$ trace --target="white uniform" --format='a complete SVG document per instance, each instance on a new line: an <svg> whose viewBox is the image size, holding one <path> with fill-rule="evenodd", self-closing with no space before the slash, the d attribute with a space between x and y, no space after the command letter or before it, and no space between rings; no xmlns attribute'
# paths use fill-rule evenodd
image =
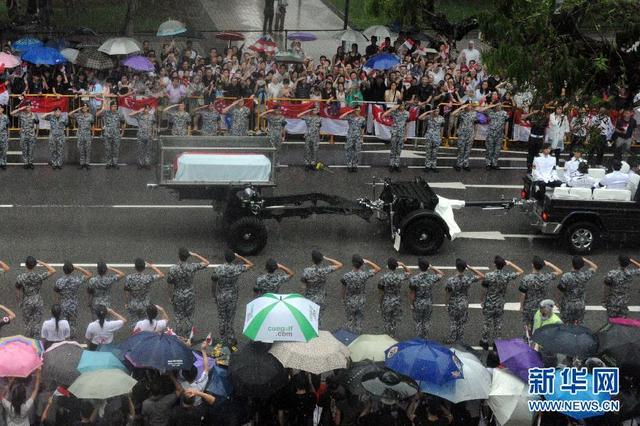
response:
<svg viewBox="0 0 640 426"><path fill-rule="evenodd" d="M582 174L578 173L567 181L567 185L571 187L582 188L594 188L597 182L595 179L587 174Z"/></svg>
<svg viewBox="0 0 640 426"><path fill-rule="evenodd" d="M564 173L565 181L569 182L573 178L579 175L578 168L579 164L585 160L574 157L570 160L564 163Z"/></svg>
<svg viewBox="0 0 640 426"><path fill-rule="evenodd" d="M608 189L627 189L627 185L629 181L629 175L620 171L614 171L605 175L600 182L600 185L605 187Z"/></svg>
<svg viewBox="0 0 640 426"><path fill-rule="evenodd" d="M535 158L533 164L533 181L542 181L547 183L559 180L555 169L556 165L556 158L549 155L547 156L541 154L541 155Z"/></svg>

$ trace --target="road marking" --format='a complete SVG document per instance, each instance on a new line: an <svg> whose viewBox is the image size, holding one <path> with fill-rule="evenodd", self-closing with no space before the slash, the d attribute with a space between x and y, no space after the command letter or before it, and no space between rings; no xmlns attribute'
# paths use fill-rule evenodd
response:
<svg viewBox="0 0 640 426"><path fill-rule="evenodd" d="M9 162L5 165L12 166L24 166L25 163L21 162L17 162L13 163ZM49 163L44 163L36 162L32 164L35 166L50 166ZM106 163L90 163L90 166L105 166L108 164ZM79 165L76 163L70 163L66 166L72 167L76 167ZM118 166L126 166L129 164L125 163L118 163Z"/></svg>
<svg viewBox="0 0 640 426"><path fill-rule="evenodd" d="M213 209L213 205L113 205L108 207L120 209L133 209L137 208L146 209L164 209L162 208L171 209Z"/></svg>
<svg viewBox="0 0 640 426"><path fill-rule="evenodd" d="M469 188L473 188L500 189L521 189L524 187L521 185L510 185L480 184L465 184L461 182L453 181L448 182L427 182L431 188L448 189L465 190ZM383 186L386 184L383 182L376 182L375 185L379 186Z"/></svg>
<svg viewBox="0 0 640 426"><path fill-rule="evenodd" d="M481 231L479 232L462 232L455 237L457 238L471 239L490 240L496 240L503 241L508 238L521 239L551 239L555 237L549 235L527 234L504 234L499 231Z"/></svg>
<svg viewBox="0 0 640 426"><path fill-rule="evenodd" d="M479 184L470 184L468 185L463 185L467 188L480 188L499 189L522 189L524 185L501 185Z"/></svg>
<svg viewBox="0 0 640 426"><path fill-rule="evenodd" d="M520 302L506 302L504 308L505 311L520 311ZM606 309L599 305L588 305L584 307L586 311L606 311ZM479 303L471 303L467 306L471 309L482 309L481 304ZM634 305L636 306L628 306L630 312L640 312L640 306ZM433 304L434 307L446 307L446 304ZM553 311L558 312L560 311L557 308Z"/></svg>
<svg viewBox="0 0 640 426"><path fill-rule="evenodd" d="M96 209L98 208L103 209L107 208L122 209L213 209L213 205L69 205L42 204L38 205L0 205L0 208L77 208Z"/></svg>
<svg viewBox="0 0 640 426"><path fill-rule="evenodd" d="M0 205L0 208L12 208L15 206L11 204L7 204L5 205Z"/></svg>
<svg viewBox="0 0 640 426"><path fill-rule="evenodd" d="M135 268L135 263L111 263L107 262L107 265L112 267L119 268ZM80 263L72 262L76 266L87 268L96 267L97 262L91 263ZM154 266L161 268L168 268L174 265L173 263L154 263ZM454 266L432 266L435 268L443 270L454 270L457 268ZM47 263L53 267L63 267L64 263L57 262ZM490 267L482 266L471 266L475 269L488 271ZM418 269L418 265L406 265L410 269ZM210 264L207 268L213 268L222 264ZM21 263L20 266L25 267L25 263ZM42 267L39 264L38 267Z"/></svg>
<svg viewBox="0 0 640 426"><path fill-rule="evenodd" d="M525 167L509 166L500 166L500 170L527 170L527 168ZM406 168L413 169L424 169L424 166L416 166L410 165ZM451 166L437 166L438 169L453 169L453 167ZM480 168L478 167L473 167L472 170L480 170Z"/></svg>

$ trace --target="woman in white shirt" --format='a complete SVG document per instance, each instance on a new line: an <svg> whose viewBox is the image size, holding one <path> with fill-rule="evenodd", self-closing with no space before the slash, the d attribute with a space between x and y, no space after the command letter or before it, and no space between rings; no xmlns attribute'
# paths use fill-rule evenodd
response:
<svg viewBox="0 0 640 426"><path fill-rule="evenodd" d="M88 346L89 350L96 350L98 345L102 345L109 344L113 341L114 333L121 328L122 328L127 321L127 319L113 310L102 305L99 305L96 309L97 320L88 324L85 336L88 341ZM116 320L107 321L105 317L109 314L116 318Z"/></svg>
<svg viewBox="0 0 640 426"><path fill-rule="evenodd" d="M151 332L162 333L166 330L169 318L165 310L161 306L152 304L147 307L146 311L147 315L147 319L142 320L137 322L134 328L133 332L134 334L139 332L146 331ZM161 316L161 319L156 319L158 315L159 312Z"/></svg>
<svg viewBox="0 0 640 426"><path fill-rule="evenodd" d="M35 375L35 382L32 391L28 399L25 383L21 382L12 383L8 389L0 397L1 404L6 414L6 426L30 426L30 412L33 407L35 399L39 391L41 375L41 370L37 369Z"/></svg>
<svg viewBox="0 0 640 426"><path fill-rule="evenodd" d="M391 82L388 89L385 91L384 96L385 102L387 103L387 107L391 108L390 107L397 104L397 101L402 100L402 96L401 92L397 88L397 82Z"/></svg>
<svg viewBox="0 0 640 426"><path fill-rule="evenodd" d="M557 106L554 113L550 114L547 135L547 142L551 145L551 149L556 159L556 164L559 159L560 154L564 149L564 142L566 135L570 132L569 121L568 117L563 112L562 106Z"/></svg>
<svg viewBox="0 0 640 426"><path fill-rule="evenodd" d="M54 304L51 309L52 318L43 322L41 333L41 337L44 341L45 350L54 343L64 341L70 337L70 327L67 320L61 320L62 310L60 304Z"/></svg>

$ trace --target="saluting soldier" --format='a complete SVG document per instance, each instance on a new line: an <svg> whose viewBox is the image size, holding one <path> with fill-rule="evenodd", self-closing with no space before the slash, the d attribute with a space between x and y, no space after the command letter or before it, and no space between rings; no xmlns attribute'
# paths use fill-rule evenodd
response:
<svg viewBox="0 0 640 426"><path fill-rule="evenodd" d="M448 278L445 286L445 290L447 295L447 306L450 322L450 331L447 343L450 344L463 341L464 332L464 328L468 319L468 293L470 286L474 283L484 279L484 274L472 267L468 266L464 260L460 259L456 259L456 267L457 273L455 276ZM464 273L468 268L474 275Z"/></svg>
<svg viewBox="0 0 640 426"><path fill-rule="evenodd" d="M6 169L7 162L8 140L8 132L9 120L6 114L4 114L4 106L0 104L0 169Z"/></svg>
<svg viewBox="0 0 640 426"><path fill-rule="evenodd" d="M69 116L75 118L77 125L77 146L79 153L79 168L89 170L90 166L92 135L92 127L95 120L93 114L90 112L88 103L84 103L81 107L74 110L69 113Z"/></svg>
<svg viewBox="0 0 640 426"><path fill-rule="evenodd" d="M39 339L42 325L43 301L40 292L43 281L56 273L56 270L47 263L37 260L32 256L27 256L25 263L28 272L18 274L15 286L18 291L18 299L26 329L25 334L27 338ZM45 268L46 272L37 272L33 269L39 264Z"/></svg>
<svg viewBox="0 0 640 426"><path fill-rule="evenodd" d="M134 327L136 323L146 317L146 309L151 304L150 297L151 284L155 281L163 278L165 274L150 262L146 262L141 258L137 258L134 263L136 272L126 276L124 280L124 287L127 313L129 318L129 323ZM155 273L148 273L144 272L147 266Z"/></svg>
<svg viewBox="0 0 640 426"><path fill-rule="evenodd" d="M431 326L432 304L432 296L434 285L445 275L442 271L430 265L426 258L420 257L418 260L418 267L420 272L411 277L409 281L409 292L415 325L416 336L426 339L429 335Z"/></svg>
<svg viewBox="0 0 640 426"><path fill-rule="evenodd" d="M49 137L48 142L50 157L50 164L53 169L61 169L64 159L65 128L67 127L68 122L67 117L63 116L59 107L55 107L54 111L43 115L42 118L48 121L50 125Z"/></svg>
<svg viewBox="0 0 640 426"><path fill-rule="evenodd" d="M495 170L499 169L498 162L504 137L508 130L508 124L509 116L507 112L503 110L503 106L501 102L486 108L487 112L486 114L490 120L488 125L485 143L486 150L485 155L486 170Z"/></svg>
<svg viewBox="0 0 640 426"><path fill-rule="evenodd" d="M77 330L79 299L79 291L82 284L92 277L92 273L82 267L74 266L71 262L66 261L63 266L64 276L57 279L54 286L54 290L56 294L55 303L61 305L62 315L68 322L70 327L70 335L71 339L77 339ZM76 269L82 273L82 276L76 276L72 275Z"/></svg>
<svg viewBox="0 0 640 426"><path fill-rule="evenodd" d="M457 125L457 157L456 164L452 167L457 171L463 169L466 171L470 171L469 162L469 158L475 135L475 125L477 122L477 113L472 104L467 102L465 105L460 107L453 112L450 116L458 118Z"/></svg>
<svg viewBox="0 0 640 426"><path fill-rule="evenodd" d="M111 308L111 292L113 284L125 277L124 272L115 268L109 266L104 262L97 262L97 274L89 279L87 290L89 294L89 305L92 311L92 315L95 316L96 308L101 305L107 308ZM114 274L107 274L110 270Z"/></svg>
<svg viewBox="0 0 640 426"><path fill-rule="evenodd" d="M560 317L564 323L581 325L583 321L585 312L585 296L586 284L593 276L598 268L595 263L581 256L573 256L572 263L573 270L563 274L557 287L562 295L560 305ZM588 269L584 270L585 262L588 266Z"/></svg>
<svg viewBox="0 0 640 426"><path fill-rule="evenodd" d="M223 115L231 112L231 127L228 134L231 136L245 136L248 134L250 110L244 103L245 99L240 98L222 110ZM253 100L253 95L248 99Z"/></svg>
<svg viewBox="0 0 640 426"><path fill-rule="evenodd" d="M177 104L171 105L165 108L164 111L165 113L169 113L169 120L172 126L171 131L171 135L176 136L185 136L191 134L191 122L192 120L190 115L185 109L185 104L182 102ZM179 109L174 112L168 112L172 109L177 107Z"/></svg>
<svg viewBox="0 0 640 426"><path fill-rule="evenodd" d="M118 108L117 102L112 101L108 110L106 107L107 103L103 101L103 108L98 111L96 115L99 116L103 116L103 134L102 134L105 145L105 156L106 168L119 168L118 161L121 139L124 134L125 124L125 120L123 114Z"/></svg>
<svg viewBox="0 0 640 426"><path fill-rule="evenodd" d="M279 293L282 284L290 280L294 273L293 271L284 265L277 262L271 258L266 261L265 268L267 273L261 275L256 278L256 283L254 289L254 293L256 297L261 296L267 293ZM280 271L285 273L278 272Z"/></svg>
<svg viewBox="0 0 640 426"><path fill-rule="evenodd" d="M322 321L326 306L326 281L329 274L342 268L343 264L336 260L325 256L317 250L313 250L311 255L313 266L305 268L302 273L301 281L304 285L304 297L319 305L319 324ZM325 259L331 265L324 266L320 266Z"/></svg>
<svg viewBox="0 0 640 426"><path fill-rule="evenodd" d="M149 168L150 164L150 152L154 134L154 125L156 121L155 114L152 113L150 105L145 104L143 108L130 114L130 116L136 116L138 122L137 143L137 166L139 169L144 168Z"/></svg>
<svg viewBox="0 0 640 426"><path fill-rule="evenodd" d="M306 123L305 141L304 164L307 169L312 170L316 170L317 161L317 157L320 141L320 131L322 124L322 118L319 114L319 108L316 106L299 114L297 118L302 118Z"/></svg>
<svg viewBox="0 0 640 426"><path fill-rule="evenodd" d="M549 262L544 260L538 256L534 256L532 261L533 271L523 277L519 286L519 290L522 294L520 298L520 308L523 324L527 333L532 330L534 316L539 307L541 301L547 298L548 286L551 281L557 278L563 273L561 269ZM542 272L544 266L550 267L553 271L548 273Z"/></svg>
<svg viewBox="0 0 640 426"><path fill-rule="evenodd" d="M359 158L363 140L363 135L366 122L365 118L361 116L361 109L358 104L353 110L345 112L340 118L341 119L347 118L348 128L345 145L345 158L348 172L357 172L357 168L359 163Z"/></svg>
<svg viewBox="0 0 640 426"><path fill-rule="evenodd" d="M38 130L38 125L39 121L37 116L32 111L32 107L31 102L26 101L25 105L14 110L9 114L13 116L19 115L20 135L20 144L22 153L22 157L25 169L33 169L34 153Z"/></svg>
<svg viewBox="0 0 640 426"><path fill-rule="evenodd" d="M199 130L203 136L214 136L218 135L219 131L219 127L221 119L221 114L217 110L213 102L195 109L194 112L198 111L198 114L201 118L201 126Z"/></svg>
<svg viewBox="0 0 640 426"><path fill-rule="evenodd" d="M387 110L381 117L391 116L393 123L390 130L390 146L389 169L390 173L394 171L399 172L400 170L400 161L404 143L407 138L407 122L409 118L409 113L405 108L405 104L400 101L399 100L397 105Z"/></svg>
<svg viewBox="0 0 640 426"><path fill-rule="evenodd" d="M391 336L395 336L398 321L402 316L402 307L400 297L400 293L402 281L409 279L410 275L410 271L405 264L392 257L387 260L388 271L382 275L378 284L378 288L380 292L380 304L384 327L386 333ZM403 271L397 271L398 266L402 267Z"/></svg>
<svg viewBox="0 0 640 426"><path fill-rule="evenodd" d="M212 282L212 290L216 303L218 311L219 330L220 338L225 345L236 345L236 340L233 326L236 313L238 298L238 287L237 283L240 275L253 267L253 263L247 259L229 250L224 252L225 263L214 267L211 278ZM236 263L236 259L241 261L243 263Z"/></svg>
<svg viewBox="0 0 640 426"><path fill-rule="evenodd" d="M352 270L344 274L341 280L342 285L341 294L345 308L346 318L346 323L345 328L357 334L361 334L364 314L364 309L366 298L366 281L382 270L379 266L367 259L363 259L360 255L354 254L352 258ZM362 268L365 264L370 268Z"/></svg>
<svg viewBox="0 0 640 426"><path fill-rule="evenodd" d="M628 306L630 294L630 288L633 276L640 275L640 263L632 259L625 255L620 255L618 259L620 267L617 269L609 271L606 276L604 282L605 285L603 299L603 304L607 311L608 318L619 317L627 318L629 311ZM635 267L629 267L632 263Z"/></svg>
<svg viewBox="0 0 640 426"><path fill-rule="evenodd" d="M437 107L422 114L417 118L420 120L426 120L425 125L425 166L424 171L438 173L437 166L437 156L439 147L442 141L442 131L445 121L441 115Z"/></svg>

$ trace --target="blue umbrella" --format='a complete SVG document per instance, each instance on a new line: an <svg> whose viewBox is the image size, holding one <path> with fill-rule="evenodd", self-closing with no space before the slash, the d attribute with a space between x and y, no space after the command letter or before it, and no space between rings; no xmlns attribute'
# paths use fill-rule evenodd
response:
<svg viewBox="0 0 640 426"><path fill-rule="evenodd" d="M111 344L99 345L97 351L100 352L106 352L111 353L119 359L117 360L124 361L124 353L116 344L112 343Z"/></svg>
<svg viewBox="0 0 640 426"><path fill-rule="evenodd" d="M68 60L57 50L53 48L41 46L37 46L39 47L34 47L26 51L22 56L22 60L38 65L54 65L64 63Z"/></svg>
<svg viewBox="0 0 640 426"><path fill-rule="evenodd" d="M20 52L28 50L34 47L44 46L42 41L32 37L26 37L18 40L11 45L13 49Z"/></svg>
<svg viewBox="0 0 640 426"><path fill-rule="evenodd" d="M109 352L87 351L83 351L83 352L77 367L78 371L82 373L104 369L119 369L126 372L128 371L113 353Z"/></svg>
<svg viewBox="0 0 640 426"><path fill-rule="evenodd" d="M562 390L560 387L563 383L561 370L556 370L554 374L554 392L550 395L545 395L545 400L558 401L572 401L576 400L585 401L597 401L602 402L611 399L611 395L605 392L601 392L597 394L591 391L593 388L593 374L586 373L587 391L577 391L574 395L568 390ZM561 413L578 420L603 415L604 411L595 412L591 411L564 411Z"/></svg>
<svg viewBox="0 0 640 426"><path fill-rule="evenodd" d="M390 368L400 373L419 381L425 381L438 384L442 384L449 381L463 378L462 367L462 363L454 353L448 348L438 343L428 340L416 338L393 345L385 351L385 365Z"/></svg>
<svg viewBox="0 0 640 426"><path fill-rule="evenodd" d="M152 333L153 332L141 332L131 336L120 345L120 349L124 350L126 359L136 368L149 368L164 372L171 370L178 370L189 369L194 365L195 359L193 352L180 339L173 335ZM132 339L134 342L127 342Z"/></svg>
<svg viewBox="0 0 640 426"><path fill-rule="evenodd" d="M233 391L233 387L229 379L229 375L227 367L220 366L213 362L210 372L210 379L206 386L205 390L211 394L225 398L230 396Z"/></svg>
<svg viewBox="0 0 640 426"><path fill-rule="evenodd" d="M351 331L341 328L336 330L332 333L334 337L346 346L348 346L359 336L356 334L351 332Z"/></svg>
<svg viewBox="0 0 640 426"><path fill-rule="evenodd" d="M386 53L380 53L368 59L364 66L365 68L379 70L387 70L393 68L399 64L400 64L400 58L394 54Z"/></svg>

